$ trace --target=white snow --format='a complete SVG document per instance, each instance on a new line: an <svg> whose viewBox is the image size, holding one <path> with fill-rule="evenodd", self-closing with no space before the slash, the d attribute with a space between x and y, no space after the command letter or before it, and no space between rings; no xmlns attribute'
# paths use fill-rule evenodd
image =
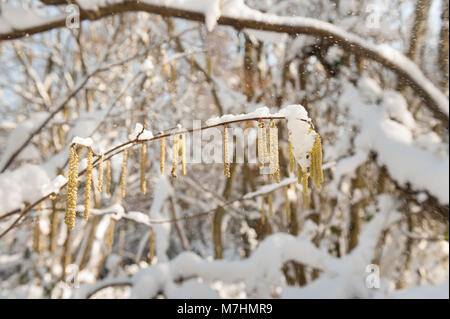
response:
<svg viewBox="0 0 450 319"><path fill-rule="evenodd" d="M362 87L366 87L364 95L351 85L347 86L339 100L340 107L348 108L355 124L361 129L354 142L357 152L352 158L352 163L348 157L345 161L340 161L337 166L337 172L341 175L350 171L363 162L370 151L375 151L377 155L377 161L386 166L390 175L401 185L408 183L417 191L425 190L439 199L442 204L449 204L449 163L448 154L443 160L433 154L414 145L414 138L409 126L414 124L408 115L401 115L392 112L392 107L384 105L383 100L378 104L363 101L373 101L375 97L367 95L367 91L381 95L381 92L374 82L364 79ZM407 124L408 126L390 119L391 114ZM367 82L371 84L372 89L368 90ZM396 100L400 100L400 96L396 96ZM408 112L403 108L403 113Z"/></svg>
<svg viewBox="0 0 450 319"><path fill-rule="evenodd" d="M75 136L72 140L72 144L75 144L87 147L92 147L93 144L93 140L90 138L84 138L77 136Z"/></svg>
<svg viewBox="0 0 450 319"><path fill-rule="evenodd" d="M0 204L0 213L5 213L20 208L24 202L30 203L36 200L41 193L41 189L43 185L49 185L50 180L47 174L40 166L30 164L26 164L12 171L7 171L0 175ZM44 186L46 187L53 188L49 186Z"/></svg>
<svg viewBox="0 0 450 319"><path fill-rule="evenodd" d="M163 219L165 216L167 219L167 211L166 213L167 206L163 205L167 202L168 197L172 194L173 190L168 180L165 175L161 175L159 180L155 187L155 191L153 201L149 213L150 219ZM159 261L164 262L168 260L167 251L169 244L170 226L170 222L165 224L158 224L154 225L155 236L155 240L156 256Z"/></svg>
<svg viewBox="0 0 450 319"><path fill-rule="evenodd" d="M43 185L41 189L41 196L46 196L53 193L55 194L59 193L60 188L68 182L67 178L62 175L58 175L58 176L48 183Z"/></svg>
<svg viewBox="0 0 450 319"><path fill-rule="evenodd" d="M129 139L132 140L136 140L134 139L138 138L138 140L145 140L150 139L154 137L151 131L146 129L144 129L143 125L140 123L136 123L135 128L132 134L129 135Z"/></svg>
<svg viewBox="0 0 450 319"><path fill-rule="evenodd" d="M216 117L208 119L206 122L206 126L211 126L219 124L233 121L237 121L255 118L261 118L273 116L275 116L270 113L270 111L268 107L260 107L262 108L258 108L254 111L249 113L236 114L238 115L232 114L226 114L220 117Z"/></svg>
<svg viewBox="0 0 450 319"><path fill-rule="evenodd" d="M34 114L29 118L19 125L10 133L6 142L6 146L3 150L2 155L0 159L0 170L4 166L14 152L16 152L18 145L21 145L28 139L31 132L41 125L41 124L48 115L44 112L39 112ZM40 158L37 156L31 156L31 154L29 153L36 154L36 151L33 145L28 145L22 152L27 154L25 159Z"/></svg>
<svg viewBox="0 0 450 319"><path fill-rule="evenodd" d="M311 159L309 155L313 147L316 136L316 131L312 130L310 124L311 120L303 106L299 105L289 105L281 110L280 113L286 117L287 121L287 126L290 134L289 139L293 147L294 156L297 162L305 169L309 167L311 162Z"/></svg>

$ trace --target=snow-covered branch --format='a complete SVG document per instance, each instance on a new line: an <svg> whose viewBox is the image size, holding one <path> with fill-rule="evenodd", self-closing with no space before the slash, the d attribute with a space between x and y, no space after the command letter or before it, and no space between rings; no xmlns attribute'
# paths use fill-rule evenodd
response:
<svg viewBox="0 0 450 319"><path fill-rule="evenodd" d="M427 79L417 65L398 51L387 45L375 45L330 23L306 17L283 17L254 10L246 6L242 0L224 1L221 11L218 0L212 1L208 0L192 2L177 0L146 0L144 1L116 1L111 4L105 5L103 1L94 1L86 2L80 9L80 20L97 20L117 13L143 11L163 16L180 18L207 23L208 29L212 29L216 24L232 26L240 30L245 28L266 31L285 33L295 36L302 34L326 38L341 46L350 52L378 62L393 71L414 89L417 94L423 99L436 118L441 119L448 128L449 106L447 97ZM44 19L40 17L29 18L31 13L26 11L22 14L15 9L5 5L3 14L0 18L0 40L14 39L64 26L66 22L65 18L55 17ZM44 1L44 3L56 5L65 5L67 1ZM13 10L18 17L12 21L8 17L8 10ZM28 21L24 25L16 21Z"/></svg>

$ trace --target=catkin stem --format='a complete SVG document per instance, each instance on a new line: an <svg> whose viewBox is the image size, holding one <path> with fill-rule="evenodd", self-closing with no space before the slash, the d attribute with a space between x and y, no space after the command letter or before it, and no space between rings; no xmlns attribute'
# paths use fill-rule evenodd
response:
<svg viewBox="0 0 450 319"><path fill-rule="evenodd" d="M140 185L141 193L145 195L146 193L147 188L146 185L146 172L147 152L147 145L144 143L142 143L141 145L141 149L140 168Z"/></svg>
<svg viewBox="0 0 450 319"><path fill-rule="evenodd" d="M76 149L73 144L70 148L69 171L67 191L66 207L65 222L69 230L73 229L75 225L76 211L77 196L78 182L78 173L79 157L77 153Z"/></svg>
<svg viewBox="0 0 450 319"><path fill-rule="evenodd" d="M87 160L86 179L85 192L84 213L84 219L88 221L89 215L90 201L91 195L92 175L93 164L92 163L93 153L91 149L89 147L88 151Z"/></svg>
<svg viewBox="0 0 450 319"><path fill-rule="evenodd" d="M122 172L121 179L121 197L124 198L125 198L126 194L126 184L127 166L127 150L126 148L123 152Z"/></svg>

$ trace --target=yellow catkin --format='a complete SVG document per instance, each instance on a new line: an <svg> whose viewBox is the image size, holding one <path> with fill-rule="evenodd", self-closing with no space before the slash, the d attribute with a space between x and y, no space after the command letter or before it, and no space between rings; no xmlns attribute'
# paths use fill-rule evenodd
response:
<svg viewBox="0 0 450 319"><path fill-rule="evenodd" d="M261 196L261 222L264 226L266 220L265 207L265 203L264 196Z"/></svg>
<svg viewBox="0 0 450 319"><path fill-rule="evenodd" d="M64 278L66 275L67 266L71 263L72 258L71 249L71 234L72 232L70 228L67 228L66 237L64 244L62 266L62 277Z"/></svg>
<svg viewBox="0 0 450 319"><path fill-rule="evenodd" d="M271 126L273 122L274 121L270 121L269 124L268 136L267 137L269 144L269 150L268 154L269 160L269 180L272 181L273 179L274 173L275 167L274 169L273 150L273 143Z"/></svg>
<svg viewBox="0 0 450 319"><path fill-rule="evenodd" d="M270 192L268 195L268 206L269 216L272 217L273 215L273 208L272 204L273 198L272 200L272 195Z"/></svg>
<svg viewBox="0 0 450 319"><path fill-rule="evenodd" d="M310 174L309 175L312 181L315 182L316 173L315 152L314 145L313 148L310 154L310 165L309 170Z"/></svg>
<svg viewBox="0 0 450 319"><path fill-rule="evenodd" d="M111 161L109 160L107 160L106 178L106 190L105 190L107 195L111 195L111 177L112 179L111 170Z"/></svg>
<svg viewBox="0 0 450 319"><path fill-rule="evenodd" d="M171 175L173 178L177 178L178 176L176 173L178 161L179 153L179 138L180 138L178 134L177 134L173 136L172 153L172 166Z"/></svg>
<svg viewBox="0 0 450 319"><path fill-rule="evenodd" d="M298 178L298 184L302 184L302 180L303 174L302 168L300 164L297 164Z"/></svg>
<svg viewBox="0 0 450 319"><path fill-rule="evenodd" d="M289 189L287 185L284 189L285 199L286 218L286 219L289 224L291 220L291 211L289 195Z"/></svg>
<svg viewBox="0 0 450 319"><path fill-rule="evenodd" d="M60 125L58 125L58 136L59 142L62 146L64 143L65 132L62 124Z"/></svg>
<svg viewBox="0 0 450 319"><path fill-rule="evenodd" d="M59 222L59 214L57 210L56 203L56 201L52 201L52 205L51 224L49 240L49 250L51 254L53 254L56 248L57 242L57 237Z"/></svg>
<svg viewBox="0 0 450 319"><path fill-rule="evenodd" d="M77 199L78 181L78 173L79 157L76 150L75 146L71 146L70 148L69 171L67 191L66 208L65 219L65 223L70 231L75 227L76 210Z"/></svg>
<svg viewBox="0 0 450 319"><path fill-rule="evenodd" d="M322 163L323 159L322 148L321 139L319 135L319 134L316 135L317 153L318 171L318 178L320 183L323 183L324 179L323 174Z"/></svg>
<svg viewBox="0 0 450 319"><path fill-rule="evenodd" d="M186 140L186 136L185 134L181 134L181 146L180 144L181 152L181 156L182 170L182 174L185 175L186 175Z"/></svg>
<svg viewBox="0 0 450 319"><path fill-rule="evenodd" d="M160 143L160 168L161 174L164 174L165 168L165 138L164 136L159 140L161 140ZM160 133L164 134L163 132Z"/></svg>
<svg viewBox="0 0 450 319"><path fill-rule="evenodd" d="M289 169L291 173L294 173L295 165L295 160L293 151L293 147L291 142L289 142Z"/></svg>
<svg viewBox="0 0 450 319"><path fill-rule="evenodd" d="M104 155L101 155L99 160L98 173L98 184L97 188L99 192L102 192L103 184L103 178L104 180L103 173L104 175L103 169L104 159Z"/></svg>
<svg viewBox="0 0 450 319"><path fill-rule="evenodd" d="M302 180L303 194L303 200L305 209L309 209L309 205L308 186L308 172L306 168L303 172Z"/></svg>
<svg viewBox="0 0 450 319"><path fill-rule="evenodd" d="M126 148L123 152L122 170L121 181L121 197L124 198L126 197L126 184L127 166L127 150Z"/></svg>
<svg viewBox="0 0 450 319"><path fill-rule="evenodd" d="M147 145L144 143L141 144L141 149L140 168L140 185L141 193L145 195L147 190L146 179L146 172L147 152Z"/></svg>
<svg viewBox="0 0 450 319"><path fill-rule="evenodd" d="M268 146L268 139L270 139L271 138L267 136L267 132L265 127L263 131L262 129L263 148L264 153L264 157L265 161L268 161L270 156Z"/></svg>
<svg viewBox="0 0 450 319"><path fill-rule="evenodd" d="M108 234L107 235L106 242L106 246L110 254L112 252L112 248L114 241L114 235L115 221L112 217L109 224Z"/></svg>
<svg viewBox="0 0 450 319"><path fill-rule="evenodd" d="M171 69L171 79L172 85L174 85L177 79L177 69L175 61L173 64L172 62Z"/></svg>
<svg viewBox="0 0 450 319"><path fill-rule="evenodd" d="M321 185L323 182L322 160L321 140L319 134L316 134L316 137L311 154L311 162L312 172L311 176L314 182L314 183L318 189L321 189Z"/></svg>
<svg viewBox="0 0 450 319"><path fill-rule="evenodd" d="M167 56L165 50L162 50L162 59L163 61L162 70L165 75L168 76L170 75L170 65L169 65Z"/></svg>
<svg viewBox="0 0 450 319"><path fill-rule="evenodd" d="M36 216L34 219L33 239L33 252L39 254L40 250L40 229L39 220L39 216Z"/></svg>
<svg viewBox="0 0 450 319"><path fill-rule="evenodd" d="M153 264L152 263L155 253L155 235L154 230L155 229L151 228L150 236L149 251L149 264Z"/></svg>
<svg viewBox="0 0 450 319"><path fill-rule="evenodd" d="M89 147L88 152L87 158L86 179L85 192L84 213L84 219L88 221L89 215L90 201L91 195L92 175L93 164L92 163L93 153L91 149Z"/></svg>
<svg viewBox="0 0 450 319"><path fill-rule="evenodd" d="M192 73L195 69L195 58L193 54L191 54L190 57L190 65L191 71Z"/></svg>
<svg viewBox="0 0 450 319"><path fill-rule="evenodd" d="M278 139L278 133L277 128L273 120L271 120L269 125L270 143L269 147L270 149L270 166L271 180L275 177L278 184L280 182L279 165L279 160Z"/></svg>
<svg viewBox="0 0 450 319"><path fill-rule="evenodd" d="M224 167L224 175L228 178L232 177L231 176L230 169L230 163L229 144L229 138L228 127L226 126L224 126L223 141L223 147Z"/></svg>
<svg viewBox="0 0 450 319"><path fill-rule="evenodd" d="M209 75L213 74L212 73L212 60L209 54L206 54L205 57L206 70Z"/></svg>
<svg viewBox="0 0 450 319"><path fill-rule="evenodd" d="M257 143L258 149L258 153L259 167L263 169L267 150L265 148L266 141L265 140L265 125L263 120L259 120L258 125L258 130L257 134L258 144Z"/></svg>

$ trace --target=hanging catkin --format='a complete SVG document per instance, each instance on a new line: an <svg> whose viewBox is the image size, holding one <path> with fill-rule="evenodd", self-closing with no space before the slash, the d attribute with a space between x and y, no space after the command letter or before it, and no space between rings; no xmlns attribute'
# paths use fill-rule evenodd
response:
<svg viewBox="0 0 450 319"><path fill-rule="evenodd" d="M298 184L302 184L302 180L303 174L302 168L300 164L297 164L297 168L298 180Z"/></svg>
<svg viewBox="0 0 450 319"><path fill-rule="evenodd" d="M121 197L124 198L125 198L126 194L126 183L127 165L127 150L126 148L123 152L122 172L121 179Z"/></svg>
<svg viewBox="0 0 450 319"><path fill-rule="evenodd" d="M57 242L56 237L57 239L57 235L59 223L59 214L57 210L56 204L56 200L52 201L52 206L51 223L49 239L49 250L51 254L53 254L56 248Z"/></svg>
<svg viewBox="0 0 450 319"><path fill-rule="evenodd" d="M266 143L265 138L265 124L263 120L259 120L258 123L258 130L257 134L258 144L258 153L259 167L262 168L264 167L264 163L267 151Z"/></svg>
<svg viewBox="0 0 450 319"><path fill-rule="evenodd" d="M321 140L319 134L316 134L316 137L311 154L311 164L314 170L314 174L313 177L314 183L318 189L321 189L321 185L323 182L322 160L322 151Z"/></svg>
<svg viewBox="0 0 450 319"><path fill-rule="evenodd" d="M180 138L178 134L177 134L173 136L172 141L173 139L172 150L172 166L171 175L173 178L177 178L178 176L176 173L178 160L179 154L179 140Z"/></svg>
<svg viewBox="0 0 450 319"><path fill-rule="evenodd" d="M87 157L86 179L85 192L84 213L84 220L88 220L89 215L90 201L91 195L92 175L92 171L93 167L92 163L93 153L91 149L89 147Z"/></svg>
<svg viewBox="0 0 450 319"><path fill-rule="evenodd" d="M289 195L289 190L288 186L285 186L284 191L285 197L285 201L286 217L287 223L290 223L291 219L291 211Z"/></svg>
<svg viewBox="0 0 450 319"><path fill-rule="evenodd" d="M186 136L185 134L181 134L181 155L182 167L182 171L183 175L186 175Z"/></svg>
<svg viewBox="0 0 450 319"><path fill-rule="evenodd" d="M174 61L171 66L171 79L172 85L175 85L175 83L177 79L177 69L176 64Z"/></svg>
<svg viewBox="0 0 450 319"><path fill-rule="evenodd" d="M109 158L107 161L106 178L106 193L107 195L111 195L111 177L112 179L111 170L111 161Z"/></svg>
<svg viewBox="0 0 450 319"><path fill-rule="evenodd" d="M40 231L39 216L37 216L34 218L33 237L33 252L39 254L40 249Z"/></svg>
<svg viewBox="0 0 450 319"><path fill-rule="evenodd" d="M230 178L231 177L230 168L230 163L229 144L229 138L228 127L226 126L224 126L223 141L223 146L224 174L227 178Z"/></svg>
<svg viewBox="0 0 450 319"><path fill-rule="evenodd" d="M98 184L97 188L99 192L102 192L103 184L103 173L104 155L101 155L99 160L98 173Z"/></svg>
<svg viewBox="0 0 450 319"><path fill-rule="evenodd" d="M152 226L150 233L149 251L149 263L151 266L155 253L155 236L154 229Z"/></svg>
<svg viewBox="0 0 450 319"><path fill-rule="evenodd" d="M273 215L272 197L272 193L269 193L268 196L268 204L269 216L272 217Z"/></svg>
<svg viewBox="0 0 450 319"><path fill-rule="evenodd" d="M140 168L140 185L141 193L145 195L146 193L146 172L147 152L147 147L145 143L142 143L141 145L141 149Z"/></svg>
<svg viewBox="0 0 450 319"><path fill-rule="evenodd" d="M165 167L165 138L163 135L160 140L160 167L161 175L165 174L164 173ZM162 131L161 134L164 134Z"/></svg>
<svg viewBox="0 0 450 319"><path fill-rule="evenodd" d="M305 209L309 210L309 206L308 187L308 172L306 168L303 172L302 180L303 196L303 200Z"/></svg>
<svg viewBox="0 0 450 319"><path fill-rule="evenodd" d="M263 226L265 223L266 218L265 209L265 203L264 196L261 196L261 222Z"/></svg>
<svg viewBox="0 0 450 319"><path fill-rule="evenodd" d="M289 142L289 171L292 173L294 173L295 165L295 160L293 150L293 146L291 142Z"/></svg>
<svg viewBox="0 0 450 319"><path fill-rule="evenodd" d="M70 148L69 171L67 191L66 208L65 219L65 223L70 231L75 227L76 208L77 201L78 177L78 171L79 157L77 153L76 149L73 144Z"/></svg>
<svg viewBox="0 0 450 319"><path fill-rule="evenodd" d="M174 94L175 92L176 85L177 73L176 64L174 61L171 65L170 70L171 79L170 80L170 90L171 94Z"/></svg>
<svg viewBox="0 0 450 319"><path fill-rule="evenodd" d="M212 74L212 61L210 55L207 53L206 52L205 57L206 70L209 76L210 75Z"/></svg>
<svg viewBox="0 0 450 319"><path fill-rule="evenodd" d="M106 246L108 250L109 254L110 253L112 252L112 248L114 241L114 235L115 221L112 217L110 220L108 232L106 240Z"/></svg>
<svg viewBox="0 0 450 319"><path fill-rule="evenodd" d="M280 182L279 167L278 143L278 133L277 128L273 120L271 120L269 126L269 130L270 142L269 146L270 156L270 173L271 179L272 181L274 176L278 184Z"/></svg>
<svg viewBox="0 0 450 319"><path fill-rule="evenodd" d="M165 75L168 76L170 75L170 66L168 62L168 59L165 50L162 50L162 59L163 61L162 70Z"/></svg>

